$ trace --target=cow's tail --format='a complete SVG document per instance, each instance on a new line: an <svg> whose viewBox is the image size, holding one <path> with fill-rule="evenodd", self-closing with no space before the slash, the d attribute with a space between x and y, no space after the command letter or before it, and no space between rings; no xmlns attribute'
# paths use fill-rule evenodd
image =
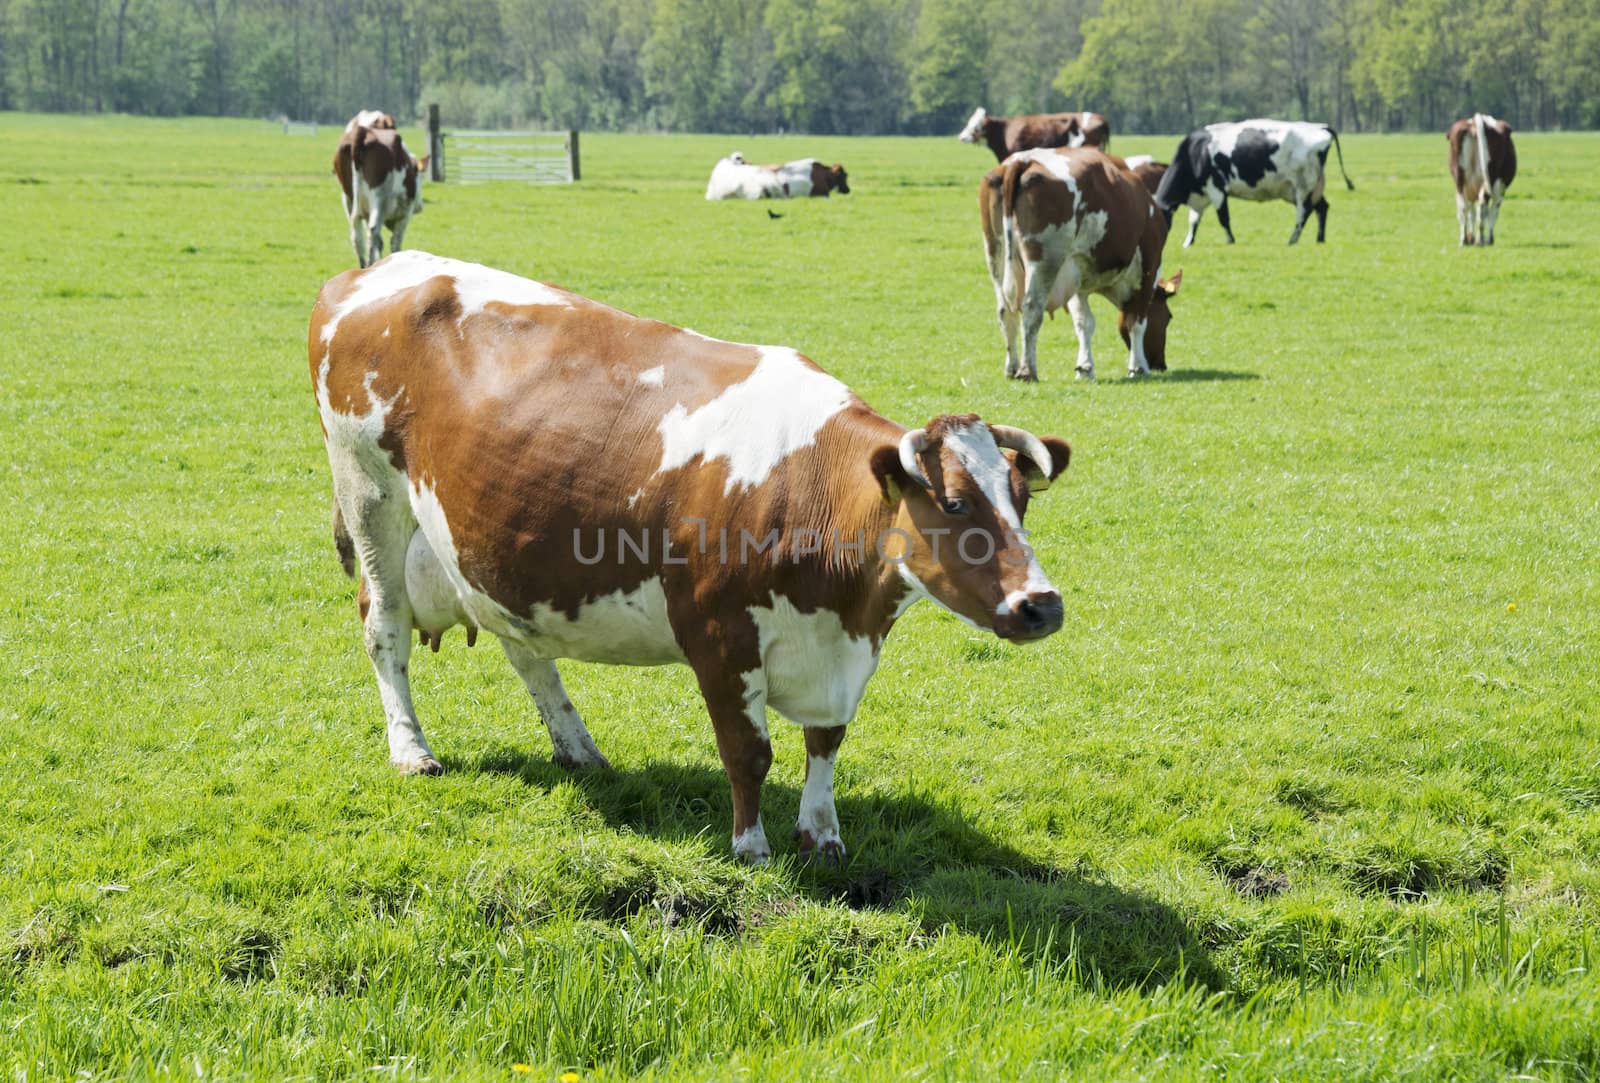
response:
<svg viewBox="0 0 1600 1083"><path fill-rule="evenodd" d="M352 539L345 524L340 507L336 500L333 505L331 523L333 539L341 566L348 577L354 578L356 574L356 554Z"/></svg>
<svg viewBox="0 0 1600 1083"><path fill-rule="evenodd" d="M1010 297L1021 285L1013 280L1016 255L1015 248L1017 243L1015 214L1016 196L1021 177L1029 165L1028 161L1011 158L1004 163L1001 187L1001 223L1003 242L1005 292Z"/></svg>
<svg viewBox="0 0 1600 1083"><path fill-rule="evenodd" d="M1330 126L1325 126L1331 137L1335 146L1340 169L1348 190L1354 190L1354 185L1345 170L1342 155L1342 149L1337 131Z"/></svg>
<svg viewBox="0 0 1600 1083"><path fill-rule="evenodd" d="M1482 188L1486 193L1490 188L1488 169L1488 158L1485 135L1486 118L1484 114L1475 111L1473 118Z"/></svg>

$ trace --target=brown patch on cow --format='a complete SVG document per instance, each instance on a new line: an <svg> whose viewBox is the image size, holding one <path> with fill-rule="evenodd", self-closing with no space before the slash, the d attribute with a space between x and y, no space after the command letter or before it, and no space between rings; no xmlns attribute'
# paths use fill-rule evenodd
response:
<svg viewBox="0 0 1600 1083"><path fill-rule="evenodd" d="M813 160L811 167L811 195L825 197L835 190L842 194L849 194L847 175L841 164L836 163L829 167L820 162Z"/></svg>

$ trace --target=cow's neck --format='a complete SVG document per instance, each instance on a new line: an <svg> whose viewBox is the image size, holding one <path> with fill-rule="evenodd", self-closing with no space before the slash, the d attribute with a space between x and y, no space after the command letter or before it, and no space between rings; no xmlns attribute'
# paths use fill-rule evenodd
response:
<svg viewBox="0 0 1600 1083"><path fill-rule="evenodd" d="M1002 161L1008 156L1005 138L1005 122L999 118L989 118L984 127L984 134L988 145L997 158Z"/></svg>
<svg viewBox="0 0 1600 1083"><path fill-rule="evenodd" d="M866 408L860 406L839 417L818 440L823 454L813 458L815 475L789 479L807 493L806 507L810 509L800 526L818 531L824 542L821 553L806 558L813 572L827 581L843 624L855 634L881 639L912 599L912 591L894 563L880 556L880 547L895 553L896 540L888 533L895 524L899 505L886 502L868 467L874 451L883 446L897 446L906 429ZM834 543L835 533L846 543L862 542L860 554Z"/></svg>

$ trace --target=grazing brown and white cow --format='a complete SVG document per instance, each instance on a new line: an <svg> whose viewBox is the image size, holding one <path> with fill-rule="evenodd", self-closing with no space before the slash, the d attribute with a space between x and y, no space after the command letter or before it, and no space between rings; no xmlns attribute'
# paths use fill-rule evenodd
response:
<svg viewBox="0 0 1600 1083"><path fill-rule="evenodd" d="M696 674L733 792L733 851L756 863L770 855L759 812L760 787L771 763L767 707L802 725L808 761L797 826L801 851L843 860L832 786L834 759L891 627L915 600L929 598L975 626L1014 642L1041 639L1061 627L1063 602L1038 564L1022 526L1031 493L1043 490L1069 463L1065 442L983 422L975 415L943 415L909 431L880 415L794 349L721 342L487 267L407 251L327 282L312 313L308 341L311 374L333 477L337 537L346 527L366 584L365 638L386 716L391 762L408 773L440 771L414 712L407 673L413 628L433 641L455 623L495 633L549 729L556 762L570 768L606 765L557 676L559 658L633 665L688 664Z"/></svg>
<svg viewBox="0 0 1600 1083"><path fill-rule="evenodd" d="M1120 310L1119 330L1130 349L1129 377L1166 368L1165 343L1171 316L1168 300L1178 292L1182 272L1163 282L1158 278L1168 226L1145 185L1120 160L1091 147L1020 152L988 172L980 186L980 209L985 249L997 300L997 312L1006 343L1006 376L1026 380L1037 379L1037 339L1044 315L1066 305L1070 310L1079 344L1076 375L1094 378L1091 344L1095 323L1086 294L1099 292Z"/></svg>
<svg viewBox="0 0 1600 1083"><path fill-rule="evenodd" d="M1032 149L1092 145L1107 149L1110 139L1110 125L1102 115L1091 112L1078 112L992 117L981 106L974 113L958 138L967 143L985 143L1000 162L1016 152Z"/></svg>
<svg viewBox="0 0 1600 1083"><path fill-rule="evenodd" d="M1506 191L1516 176L1516 157L1510 125L1487 114L1477 113L1453 124L1447 133L1450 151L1449 168L1455 183L1461 245L1492 245L1500 206Z"/></svg>
<svg viewBox="0 0 1600 1083"><path fill-rule="evenodd" d="M1122 159L1123 163L1140 181L1153 198L1167 169L1167 163L1156 162L1152 155L1136 155Z"/></svg>
<svg viewBox="0 0 1600 1083"><path fill-rule="evenodd" d="M340 185L344 210L350 229L350 238L361 268L382 256L382 227L391 230L391 249L399 252L410 217L422 212L421 177L430 157L414 158L405 147L398 131L392 128L372 128L359 123L360 115L341 134L333 163L333 172Z"/></svg>

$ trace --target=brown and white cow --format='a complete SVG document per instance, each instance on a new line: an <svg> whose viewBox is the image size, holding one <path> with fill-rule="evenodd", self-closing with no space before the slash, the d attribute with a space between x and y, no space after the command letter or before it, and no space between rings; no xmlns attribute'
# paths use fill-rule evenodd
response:
<svg viewBox="0 0 1600 1083"><path fill-rule="evenodd" d="M1038 564L1022 526L1031 493L1044 489L1069 463L1066 442L980 421L976 415L943 415L910 432L870 409L845 386L792 349L718 341L490 268L407 251L328 281L313 310L308 337L310 369L333 477L337 535L347 527L366 585L365 638L386 715L391 762L408 773L440 771L414 712L407 674L413 628L433 641L455 623L494 632L548 727L557 763L573 768L606 764L563 689L554 661L563 658L631 665L688 664L696 674L733 792L733 851L752 862L771 855L759 813L760 788L771 762L767 707L802 725L808 761L797 826L801 851L843 860L832 789L834 759L891 627L915 600L929 598L975 626L1016 642L1045 638L1062 625L1062 600Z"/></svg>
<svg viewBox="0 0 1600 1083"><path fill-rule="evenodd" d="M395 129L396 125L393 116L378 110L361 110L347 124L344 130L348 133L352 133L356 127L361 126L373 129Z"/></svg>
<svg viewBox="0 0 1600 1083"><path fill-rule="evenodd" d="M981 106L974 113L958 138L967 143L985 143L1000 162L1012 154L1031 149L1092 145L1107 149L1110 139L1110 128L1105 116L1091 112L1078 112L992 117Z"/></svg>
<svg viewBox="0 0 1600 1083"><path fill-rule="evenodd" d="M1095 323L1086 294L1099 292L1120 310L1119 330L1130 349L1129 377L1166 368L1165 341L1171 314L1168 301L1179 290L1181 271L1165 282L1158 278L1168 226L1145 185L1118 159L1088 147L1028 151L1013 156L986 174L979 191L984 244L997 300L997 312L1006 343L1006 376L1026 380L1037 379L1037 339L1044 315L1066 305L1070 310L1079 343L1077 376L1094 377L1091 343Z"/></svg>
<svg viewBox="0 0 1600 1083"><path fill-rule="evenodd" d="M1123 163L1140 181L1153 198L1169 164L1155 161L1152 155L1136 155L1122 159Z"/></svg>
<svg viewBox="0 0 1600 1083"><path fill-rule="evenodd" d="M736 151L716 164L709 180L705 198L710 201L734 198L753 199L816 196L827 197L834 191L849 195L847 173L839 162L829 167L815 158L796 160L781 164L763 165L748 163L740 152Z"/></svg>
<svg viewBox="0 0 1600 1083"><path fill-rule="evenodd" d="M333 172L340 185L344 212L350 227L350 238L361 268L382 256L382 227L391 230L391 249L399 252L410 217L422 212L421 177L430 157L414 158L405 147L398 131L390 128L373 128L359 123L362 113L348 125L339 140L333 162Z"/></svg>
<svg viewBox="0 0 1600 1083"><path fill-rule="evenodd" d="M1516 175L1516 157L1510 125L1487 114L1477 113L1453 124L1447 132L1450 152L1449 168L1455 184L1461 245L1492 245L1500 206L1506 191Z"/></svg>

